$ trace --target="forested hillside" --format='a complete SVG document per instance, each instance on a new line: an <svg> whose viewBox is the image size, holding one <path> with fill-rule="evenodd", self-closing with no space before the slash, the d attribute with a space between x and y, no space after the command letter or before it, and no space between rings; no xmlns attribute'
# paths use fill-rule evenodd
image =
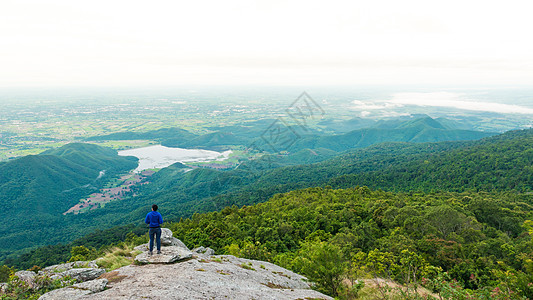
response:
<svg viewBox="0 0 533 300"><path fill-rule="evenodd" d="M243 164L233 171L195 170L186 173L173 171L172 167L155 177L151 185L146 186L145 194L151 195L149 200L142 196L136 200L145 202L154 201L160 203L178 217L198 212L218 210L231 205L248 205L265 201L274 194L307 187L328 185L337 188L341 188L365 185L374 188L395 191L492 191L508 191L527 192L531 190L533 179L533 151L533 130L520 130L476 141L429 143L397 143L381 144L348 153L315 164L280 167L284 162L284 158L275 155L264 157L258 161L252 161Z"/></svg>
<svg viewBox="0 0 533 300"><path fill-rule="evenodd" d="M349 288L342 283L345 278L353 282L357 279L380 277L393 280L407 288L405 298L415 298L415 287L421 286L446 299L521 299L533 297L533 246L531 238L533 234L533 195L519 194L511 192L479 192L395 193L372 190L366 187L356 187L347 189L310 188L277 195L264 203L240 208L233 206L217 212L194 214L191 218L165 225L190 247L209 246L219 254L230 254L252 259L270 261L304 275L317 284L317 289L330 295L348 298L367 292L360 283ZM89 255L98 255L97 248L106 249L108 243L123 240L145 242L146 238L137 240L129 231L141 235L147 231L141 228L123 227L97 232L66 246L62 245L41 248L10 262L20 267L45 264L57 259L67 260L70 256L70 248L82 245L90 250ZM387 287L382 285L369 292L373 293L386 293Z"/></svg>
<svg viewBox="0 0 533 300"><path fill-rule="evenodd" d="M80 216L61 215L74 201L91 192L98 183L96 179L100 170L126 170L134 167L135 162L116 155L113 150L103 150L94 146L78 144L49 152L39 156L32 156L2 164L4 205L8 208L18 202L14 215L21 218L15 226L5 225L1 241L6 249L20 250L29 245L42 245L43 241L51 244L71 240L95 229L140 222L151 203L159 203L169 219L176 219L189 216L196 212L205 212L219 210L232 205L248 205L266 201L274 194L314 186L346 187L367 185L376 188L407 191L414 190L428 191L435 190L494 190L494 180L498 180L497 190L529 191L531 184L531 150L532 130L523 130L477 141L430 143L401 143L381 144L351 152L319 163L292 166L290 155L266 155L260 159L242 163L237 169L230 171L199 169L184 173L177 165L161 171L153 177L153 182L136 191L140 196L106 204L105 210L96 210ZM49 161L36 165L48 166L41 169L28 168L28 160ZM445 184L429 181L424 185L419 182L427 179L430 174L432 178L441 178ZM26 191L32 191L27 200L22 188L13 182L21 182ZM31 210L38 212L33 218L24 217L24 213ZM32 181L26 181L24 170L33 172ZM6 195L16 192L24 201ZM68 201L61 197L62 193L69 194ZM475 172L473 168L483 167L481 172ZM410 176L418 176L419 180L409 180ZM31 228L39 228L42 232L38 233ZM488 153L485 158L479 153ZM66 166L58 171L57 166Z"/></svg>
<svg viewBox="0 0 533 300"><path fill-rule="evenodd" d="M414 143L448 141L474 140L494 135L493 133L447 128L438 121L429 117L400 122L396 121L391 124L356 130L344 134L327 136L311 137L305 137L297 141L291 148L292 151L308 148L312 149L319 148L324 148L336 151L344 151L354 149L367 147L376 144L386 142L412 142Z"/></svg>
<svg viewBox="0 0 533 300"><path fill-rule="evenodd" d="M151 178L152 182L138 190L140 196L106 204L105 210L92 211L82 216L65 216L65 221L71 229L84 223L86 227L100 228L104 224L111 226L132 223L139 224L152 203L158 203L165 214L167 220L190 216L194 213L220 210L227 206L235 205L240 206L263 202L277 193L282 193L297 189L318 186L340 188L368 185L374 188L409 192L418 190L425 192L453 190L458 192L487 190L517 192L529 192L532 185L532 166L531 147L533 136L533 130L525 130L512 132L478 141L428 143L416 144L408 143L395 143L381 144L358 150L316 164L280 167L290 163L284 156L268 155L256 160L245 162L234 171L220 171L209 169L198 169L185 173L187 168L179 163L160 171ZM425 178L441 178L447 185L431 185L430 180L423 186L419 181ZM385 175L390 182L370 180ZM504 183L495 187L491 184L495 179ZM430 166L447 166L443 169L439 168L426 169ZM402 178L403 174L413 174L412 180L408 177ZM463 181L470 181L473 185L463 185ZM425 174L420 170L431 170ZM510 177L506 176L507 172L514 175Z"/></svg>
<svg viewBox="0 0 533 300"><path fill-rule="evenodd" d="M117 156L116 151L90 144L69 144L60 148L45 152L39 155L27 156L4 163L0 165L0 204L3 208L0 212L0 218L5 221L0 224L0 242L3 250L15 250L56 241L61 237L54 236L53 228L64 226L61 214L77 203L79 199L93 192L107 182L113 176L127 171L136 167L138 158ZM101 175L102 170L106 175Z"/></svg>
<svg viewBox="0 0 533 300"><path fill-rule="evenodd" d="M329 184L338 187L348 187L356 184L393 191L408 191L412 190L431 191L459 191L474 190L492 191L511 190L522 192L532 191L533 185L533 130L529 130L512 131L502 135L474 142L467 146L453 151L445 152L426 158L421 157L409 162L403 162L378 171L342 176L331 180Z"/></svg>
<svg viewBox="0 0 533 300"><path fill-rule="evenodd" d="M349 189L309 188L275 196L265 203L241 208L229 207L219 212L196 214L191 218L168 226L189 246L208 245L216 250L255 259L268 260L304 274L317 283L322 291L335 295L340 292L342 279L369 276L389 277L404 284L421 283L436 292L456 292L454 299L466 297L467 292L463 288L471 289L471 295L491 295L497 287L496 299L533 298L533 254L531 236L533 232L533 196L513 193L393 193L370 190L364 186Z"/></svg>
<svg viewBox="0 0 533 300"><path fill-rule="evenodd" d="M211 246L218 251L252 258L269 260L306 275L318 283L321 290L332 295L343 293L339 279L366 276L388 277L404 284L422 283L434 291L480 296L489 295L496 289L531 298L532 263L533 257L530 235L533 228L533 197L530 193L533 180L533 130L519 130L476 141L428 143L386 143L352 151L325 161L304 165L292 165L289 155L265 155L259 159L244 162L232 172L207 169L188 170L184 165L176 164L155 174L151 183L138 189L140 196L109 203L105 209L92 211L82 216L63 216L59 219L50 218L37 225L41 230L40 235L54 240L53 234L66 234L67 230L85 226L85 233L106 225L140 224L150 205L157 202L167 221L193 216L189 219L167 225L190 246L198 245ZM7 263L19 266L56 263L68 256L70 244L38 249L19 259L10 258ZM44 157L58 157L65 160L80 161L80 144L48 152ZM107 245L105 237L110 231L82 240L95 249ZM106 159L87 158L88 166L114 161L112 153L105 149ZM133 227L125 227L112 234L110 240L123 239ZM34 231L22 231L3 240L11 241L35 235ZM67 224L66 228L50 226L50 220ZM134 162L122 157L125 167ZM313 270L327 270L322 273ZM219 211L205 214L197 213Z"/></svg>

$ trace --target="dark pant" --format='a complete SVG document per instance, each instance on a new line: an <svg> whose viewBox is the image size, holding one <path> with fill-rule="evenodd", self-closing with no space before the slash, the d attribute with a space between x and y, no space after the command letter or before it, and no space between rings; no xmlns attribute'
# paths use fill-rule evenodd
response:
<svg viewBox="0 0 533 300"><path fill-rule="evenodd" d="M150 237L149 248L150 252L154 251L153 250L154 242L154 235L155 237L157 246L157 250L160 251L161 249L161 228L150 228L149 231L149 239Z"/></svg>

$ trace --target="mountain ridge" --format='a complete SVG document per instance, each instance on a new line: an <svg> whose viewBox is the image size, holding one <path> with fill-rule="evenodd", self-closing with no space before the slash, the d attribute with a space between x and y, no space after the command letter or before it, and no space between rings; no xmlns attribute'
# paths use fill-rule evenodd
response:
<svg viewBox="0 0 533 300"><path fill-rule="evenodd" d="M3 208L0 214L1 219L16 218L17 222L0 224L0 242L10 249L16 249L26 242L31 241L32 246L43 242L35 242L43 238L27 229L37 225L43 228L50 227L55 222L59 222L57 215L65 211L80 200L83 196L87 196L113 176L134 169L137 165L137 159L133 157L119 157L116 151L98 146L73 143L56 149L50 150L38 155L31 155L12 160L0 165L0 203ZM107 174L103 178L99 175L104 169ZM42 232L46 235L53 233Z"/></svg>

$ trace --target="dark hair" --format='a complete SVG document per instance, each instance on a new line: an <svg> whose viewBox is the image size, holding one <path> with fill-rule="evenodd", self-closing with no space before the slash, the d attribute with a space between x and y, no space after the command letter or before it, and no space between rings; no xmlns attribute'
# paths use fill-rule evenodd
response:
<svg viewBox="0 0 533 300"><path fill-rule="evenodd" d="M152 204L152 209L155 211L159 210L158 209L158 207L155 203L153 206Z"/></svg>

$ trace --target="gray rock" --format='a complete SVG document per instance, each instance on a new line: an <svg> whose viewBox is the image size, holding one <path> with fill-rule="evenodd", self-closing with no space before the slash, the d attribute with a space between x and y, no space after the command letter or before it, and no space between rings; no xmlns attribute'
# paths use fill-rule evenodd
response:
<svg viewBox="0 0 533 300"><path fill-rule="evenodd" d="M187 259L192 257L192 252L188 250L181 247L175 246L170 246L166 247L161 247L161 254L156 254L155 249L153 255L149 255L149 252L144 252L138 255L135 259L136 262L142 264L168 264L176 262L182 260Z"/></svg>
<svg viewBox="0 0 533 300"><path fill-rule="evenodd" d="M5 293L7 289L8 283L0 283L0 294Z"/></svg>
<svg viewBox="0 0 533 300"><path fill-rule="evenodd" d="M96 260L92 260L94 261L78 261L71 263L73 264L73 268L85 267L90 268L97 268L99 267L96 262Z"/></svg>
<svg viewBox="0 0 533 300"><path fill-rule="evenodd" d="M124 279L113 283L112 287L101 292L82 296L79 300L92 299L99 300L140 299L162 300L171 299L325 299L332 299L332 298L311 289L304 277L285 269L270 263L227 256L215 256L216 260L201 256L181 263L157 265L151 264L139 266L131 265L112 271L117 272L116 276Z"/></svg>
<svg viewBox="0 0 533 300"><path fill-rule="evenodd" d="M103 291L108 283L108 279L98 279L76 284L72 286L54 290L47 293L41 296L38 300L73 300L80 299L80 297Z"/></svg>
<svg viewBox="0 0 533 300"><path fill-rule="evenodd" d="M74 268L63 272L57 275L63 276L61 277L69 276L72 278L82 282L96 279L97 278L104 273L105 273L105 269L89 268Z"/></svg>
<svg viewBox="0 0 533 300"><path fill-rule="evenodd" d="M43 274L46 273L46 274L53 273L59 273L72 269L72 263L67 263L63 264L53 265L45 268L39 271L39 274Z"/></svg>
<svg viewBox="0 0 533 300"><path fill-rule="evenodd" d="M72 286L75 288L92 291L90 292L94 293L97 293L103 291L107 285L108 281L108 280L104 278L105 279L98 279L75 284Z"/></svg>
<svg viewBox="0 0 533 300"><path fill-rule="evenodd" d="M141 251L143 252L148 250L148 244L142 244L133 248L135 249L133 250Z"/></svg>
<svg viewBox="0 0 533 300"><path fill-rule="evenodd" d="M89 290L80 289L69 287L65 287L67 288L56 289L44 294L40 297L39 296L38 300L75 300L79 299L83 296L88 295L93 293Z"/></svg>
<svg viewBox="0 0 533 300"><path fill-rule="evenodd" d="M35 272L31 271L19 271L14 274L16 276L21 280L28 284L29 287L34 288L36 287L35 282L35 278L37 275Z"/></svg>
<svg viewBox="0 0 533 300"><path fill-rule="evenodd" d="M174 246L183 248L187 250L189 250L189 248L180 240L176 238L172 237L171 240L171 245L168 246L173 246ZM134 250L143 251L143 252L149 250L149 243L147 243L138 246L134 248ZM166 246L162 244L162 248L167 247L167 246ZM154 242L154 251L156 248L156 246Z"/></svg>
<svg viewBox="0 0 533 300"><path fill-rule="evenodd" d="M209 248L205 248L202 246L195 248L191 251L199 254L203 254L209 256L215 255L215 251L212 249L208 247Z"/></svg>
<svg viewBox="0 0 533 300"><path fill-rule="evenodd" d="M174 237L171 230L167 228L161 228L162 233L161 236L161 246L163 247L174 246L183 248L189 251L190 251L188 247L180 240ZM149 249L149 243L147 243L138 246L134 248L135 250L142 251L148 251ZM154 242L154 249L156 249L155 240Z"/></svg>
<svg viewBox="0 0 533 300"><path fill-rule="evenodd" d="M175 246L183 248L189 250L189 249L182 241L178 239L173 237L172 239L171 237L171 246Z"/></svg>
<svg viewBox="0 0 533 300"><path fill-rule="evenodd" d="M171 230L167 228L161 228L161 245L164 246L170 246L172 245L172 241L173 235Z"/></svg>
<svg viewBox="0 0 533 300"><path fill-rule="evenodd" d="M91 261L79 261L66 263L62 264L54 265L47 267L38 272L40 274L60 273L75 268L84 268L82 267L91 268L98 268L98 266L95 260Z"/></svg>
<svg viewBox="0 0 533 300"><path fill-rule="evenodd" d="M64 278L60 275L56 274L52 275L50 277L51 280L56 280Z"/></svg>

